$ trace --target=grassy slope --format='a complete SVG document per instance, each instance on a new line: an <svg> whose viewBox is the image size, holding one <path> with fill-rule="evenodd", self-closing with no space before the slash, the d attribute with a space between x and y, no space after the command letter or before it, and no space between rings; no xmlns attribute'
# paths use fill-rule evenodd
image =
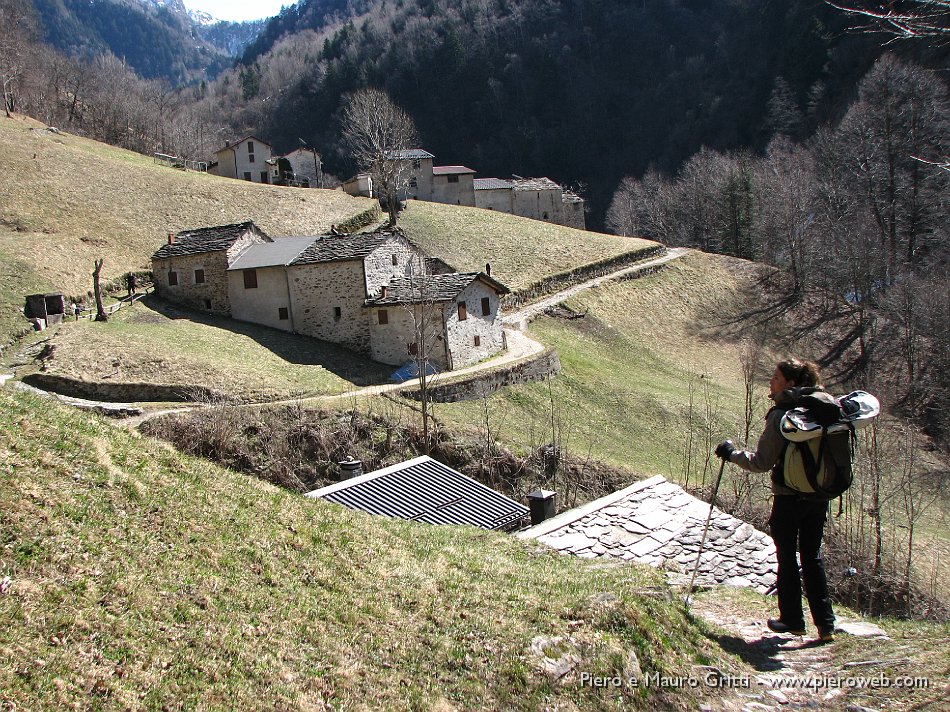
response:
<svg viewBox="0 0 950 712"><path fill-rule="evenodd" d="M385 382L392 369L336 345L263 327L185 310L180 311L153 298L147 298L133 306L121 309L105 324L84 320L65 323L54 332L55 347L47 372L75 379L112 383L135 382L177 386L201 386L214 389L240 400L257 402L292 397L337 394L370 383Z"/></svg>
<svg viewBox="0 0 950 712"><path fill-rule="evenodd" d="M27 709L58 709L73 703L86 708L323 709L326 702L337 708L503 709L653 707L674 703L658 689L645 694L581 687L574 676L553 684L528 651L534 636L570 636L582 660L578 669L604 675L623 674L629 651L635 651L644 670L683 675L692 664L710 662L735 670L673 603L649 593L661 577L636 567L603 567L541 551L508 537L472 529L423 526L375 518L305 499L172 451L168 447L33 397L0 390L0 578L10 577L0 597L0 706Z"/></svg>
<svg viewBox="0 0 950 712"><path fill-rule="evenodd" d="M338 191L294 190L248 183L162 167L147 157L68 134L46 132L41 124L23 117L0 118L0 152L6 177L0 184L0 328L7 333L28 290L55 290L74 295L90 290L94 259L105 258L103 276L111 279L131 269L148 269L150 256L164 241L167 233L188 228L253 220L270 235L281 236L319 233L373 205L372 201L354 198Z"/></svg>
<svg viewBox="0 0 950 712"><path fill-rule="evenodd" d="M429 254L440 257L460 271L483 271L487 262L491 264L492 275L513 289L522 288L544 277L617 255L638 250L656 244L649 241L584 231L497 212L467 207L442 205L411 200L399 223L409 238Z"/></svg>
<svg viewBox="0 0 950 712"><path fill-rule="evenodd" d="M697 252L646 278L602 286L570 301L573 310L588 313L583 319L565 320L545 317L531 324L534 336L558 349L563 373L548 384L534 384L501 391L489 400L490 417L512 445L520 450L551 440L550 418L552 398L564 446L646 475L661 473L682 480L691 404L697 438L707 422L713 422L713 437L735 436L739 426L735 414L742 411L739 357L741 345L711 326L750 301L749 280L742 262ZM437 405L437 416L460 423L484 421L484 402ZM693 447L703 459L709 451L704 442Z"/></svg>

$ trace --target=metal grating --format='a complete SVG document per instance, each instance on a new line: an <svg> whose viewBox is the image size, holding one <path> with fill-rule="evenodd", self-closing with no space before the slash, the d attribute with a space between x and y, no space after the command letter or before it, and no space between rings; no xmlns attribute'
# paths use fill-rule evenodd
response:
<svg viewBox="0 0 950 712"><path fill-rule="evenodd" d="M406 462L308 493L308 497L322 499L373 514L433 524L468 525L492 530L509 528L528 514L528 508L427 456L423 456Z"/></svg>

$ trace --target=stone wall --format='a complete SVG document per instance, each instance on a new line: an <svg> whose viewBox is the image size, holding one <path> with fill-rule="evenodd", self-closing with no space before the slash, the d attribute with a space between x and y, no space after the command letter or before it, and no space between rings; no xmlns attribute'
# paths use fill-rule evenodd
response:
<svg viewBox="0 0 950 712"><path fill-rule="evenodd" d="M455 301L446 305L444 318L451 357L451 369L458 369L485 359L505 347L505 339L499 312L500 300L496 292L479 280L475 280L459 294ZM459 305L461 302L465 302L466 320L459 320ZM483 298L489 299L489 315L483 315L482 303ZM479 343L475 344L476 336Z"/></svg>
<svg viewBox="0 0 950 712"><path fill-rule="evenodd" d="M425 320L425 345L416 348L424 348L426 358L441 370L446 370L449 366L445 345L445 329L442 317L442 304L426 305L393 305L381 308L375 307L368 310L371 336L371 345L369 354L372 359L390 365L400 365L415 357L410 353L409 345L417 341L416 326ZM379 318L382 311L386 313L386 323L381 325Z"/></svg>
<svg viewBox="0 0 950 712"><path fill-rule="evenodd" d="M474 375L465 379L446 384L437 384L429 387L428 392L430 399L435 402L456 402L486 397L505 387L525 383L542 381L560 372L561 368L558 355L555 350L549 349L531 359L503 368ZM421 400L421 392L417 389L404 392L407 396L416 400Z"/></svg>
<svg viewBox="0 0 950 712"><path fill-rule="evenodd" d="M475 191L475 195L476 207L486 209L507 213L513 213L512 192L512 188L498 188L496 189L485 189Z"/></svg>
<svg viewBox="0 0 950 712"><path fill-rule="evenodd" d="M366 296L374 296L379 294L381 287L389 283L394 276L407 276L412 273L421 274L424 268L420 254L405 240L393 237L375 250L364 259L365 271L365 284Z"/></svg>
<svg viewBox="0 0 950 712"><path fill-rule="evenodd" d="M226 252L217 251L153 261L153 275L155 291L161 297L167 300L182 304L197 310L227 316L231 314L227 274L228 262ZM204 271L204 283L196 283L196 273L199 269ZM169 285L169 273L174 271L177 275L177 285Z"/></svg>
<svg viewBox="0 0 950 712"><path fill-rule="evenodd" d="M513 214L549 222L558 222L561 215L562 190L558 189L532 190L519 189L513 191Z"/></svg>
<svg viewBox="0 0 950 712"><path fill-rule="evenodd" d="M228 402L232 398L221 392L201 386L173 385L146 383L121 383L87 382L57 375L38 373L24 377L22 382L40 389L71 397L110 402L189 402L193 401Z"/></svg>
<svg viewBox="0 0 950 712"><path fill-rule="evenodd" d="M438 175L432 177L432 190L431 201L446 204L475 207L474 174L467 173L465 174L453 174L458 178L458 182L449 182L449 175Z"/></svg>
<svg viewBox="0 0 950 712"><path fill-rule="evenodd" d="M294 324L298 333L342 344L362 353L368 353L370 346L368 315L363 305L366 298L363 263L359 261L339 261L323 263L292 266L288 268Z"/></svg>

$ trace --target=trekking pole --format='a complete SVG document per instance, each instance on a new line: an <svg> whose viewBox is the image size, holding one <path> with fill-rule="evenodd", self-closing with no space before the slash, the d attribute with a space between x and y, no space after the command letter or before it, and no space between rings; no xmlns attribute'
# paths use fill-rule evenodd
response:
<svg viewBox="0 0 950 712"><path fill-rule="evenodd" d="M699 549L687 592L686 599L686 604L690 605L695 580L701 560L702 554L713 512L718 491L724 471L726 460L723 459L718 475L715 482L710 502L710 509L704 527Z"/></svg>

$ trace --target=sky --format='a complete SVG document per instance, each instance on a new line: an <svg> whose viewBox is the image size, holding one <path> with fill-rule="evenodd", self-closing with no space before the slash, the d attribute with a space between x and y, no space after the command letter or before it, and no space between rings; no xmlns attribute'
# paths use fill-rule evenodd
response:
<svg viewBox="0 0 950 712"><path fill-rule="evenodd" d="M214 17L221 20L238 21L254 20L273 16L279 13L282 5L292 5L295 0L184 0L184 4L190 9L207 12Z"/></svg>

